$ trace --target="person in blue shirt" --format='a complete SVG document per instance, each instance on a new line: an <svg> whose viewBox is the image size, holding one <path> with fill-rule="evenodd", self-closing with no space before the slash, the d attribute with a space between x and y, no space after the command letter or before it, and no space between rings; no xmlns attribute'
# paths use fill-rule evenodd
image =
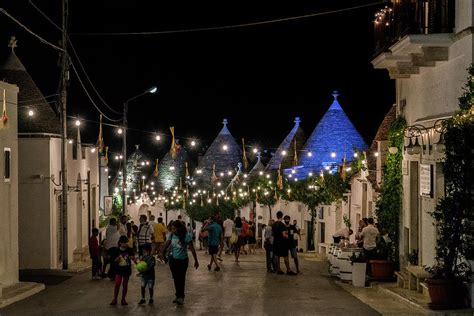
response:
<svg viewBox="0 0 474 316"><path fill-rule="evenodd" d="M192 241L192 236L187 233L185 225L180 221L173 221L171 228L172 234L160 253L160 258L164 259L166 253L170 253L169 258L169 265L174 281L176 293L176 299L172 301L178 305L184 305L185 279L189 262L188 255L188 248L190 249L194 258L194 267L197 269L199 265L196 253Z"/></svg>
<svg viewBox="0 0 474 316"><path fill-rule="evenodd" d="M210 262L207 266L209 272L212 268L212 264L214 263L216 267L215 266L215 271L221 271L217 261L217 255L219 251L219 246L223 244L223 233L221 225L218 224L215 217L211 217L210 223L204 230L208 231L208 249L211 256Z"/></svg>

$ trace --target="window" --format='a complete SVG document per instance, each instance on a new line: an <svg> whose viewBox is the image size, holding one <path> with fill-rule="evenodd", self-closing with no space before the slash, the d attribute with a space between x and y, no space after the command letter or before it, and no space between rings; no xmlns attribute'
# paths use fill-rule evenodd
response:
<svg viewBox="0 0 474 316"><path fill-rule="evenodd" d="M11 180L11 149L9 148L4 148L4 181L6 182L10 182Z"/></svg>

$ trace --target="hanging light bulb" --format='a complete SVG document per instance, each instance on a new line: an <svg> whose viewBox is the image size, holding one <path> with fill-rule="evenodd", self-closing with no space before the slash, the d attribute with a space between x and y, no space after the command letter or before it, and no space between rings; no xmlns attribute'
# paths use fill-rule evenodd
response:
<svg viewBox="0 0 474 316"><path fill-rule="evenodd" d="M34 117L34 111L33 110L29 110L28 112L28 116L32 117L33 115Z"/></svg>
<svg viewBox="0 0 474 316"><path fill-rule="evenodd" d="M69 139L71 140L68 140L68 143L71 144L73 143L73 140Z"/></svg>
<svg viewBox="0 0 474 316"><path fill-rule="evenodd" d="M256 149L255 147L253 150L253 154L254 152L256 154L258 151L257 147Z"/></svg>
<svg viewBox="0 0 474 316"><path fill-rule="evenodd" d="M191 146L193 147L196 146L196 143L193 139L191 142Z"/></svg>
<svg viewBox="0 0 474 316"><path fill-rule="evenodd" d="M228 146L227 145L223 145L222 148L225 152L226 151L228 150Z"/></svg>
<svg viewBox="0 0 474 316"><path fill-rule="evenodd" d="M80 120L76 120L75 123L75 125L79 127L81 124Z"/></svg>
<svg viewBox="0 0 474 316"><path fill-rule="evenodd" d="M308 157L312 157L312 153L310 150L307 154Z"/></svg>
<svg viewBox="0 0 474 316"><path fill-rule="evenodd" d="M160 141L161 140L161 136L160 135L156 135L155 138L156 141Z"/></svg>
<svg viewBox="0 0 474 316"><path fill-rule="evenodd" d="M121 128L119 128L118 127L117 132L119 135L123 134L123 129Z"/></svg>
<svg viewBox="0 0 474 316"><path fill-rule="evenodd" d="M287 151L285 150L284 150L281 152L282 156L286 156L287 155Z"/></svg>

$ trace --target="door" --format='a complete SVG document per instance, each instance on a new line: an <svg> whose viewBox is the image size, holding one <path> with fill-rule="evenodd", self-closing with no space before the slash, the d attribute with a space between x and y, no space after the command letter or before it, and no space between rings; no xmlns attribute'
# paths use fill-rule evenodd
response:
<svg viewBox="0 0 474 316"><path fill-rule="evenodd" d="M306 222L307 230L306 228L307 234L307 249L308 251L315 250L314 235L314 218L312 216L312 219L310 221L306 221Z"/></svg>
<svg viewBox="0 0 474 316"><path fill-rule="evenodd" d="M410 249L410 253L414 250L419 251L419 168L419 164L415 161L411 161L410 164L410 224L409 231ZM419 252L419 257L421 255Z"/></svg>
<svg viewBox="0 0 474 316"><path fill-rule="evenodd" d="M62 263L63 242L62 231L63 227L62 222L62 218L63 218L61 210L62 200L62 194L58 194L56 200L56 240L57 262L57 266L60 267Z"/></svg>

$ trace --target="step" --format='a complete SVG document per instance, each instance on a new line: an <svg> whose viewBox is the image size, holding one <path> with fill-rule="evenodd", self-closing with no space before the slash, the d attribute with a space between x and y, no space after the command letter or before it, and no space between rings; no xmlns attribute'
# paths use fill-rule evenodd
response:
<svg viewBox="0 0 474 316"><path fill-rule="evenodd" d="M404 288L408 288L408 273L407 273L403 271L395 271L395 274L397 278L397 283L399 287Z"/></svg>
<svg viewBox="0 0 474 316"><path fill-rule="evenodd" d="M427 284L424 282L420 282L420 286L422 290L422 294L426 297L429 298L429 293Z"/></svg>

